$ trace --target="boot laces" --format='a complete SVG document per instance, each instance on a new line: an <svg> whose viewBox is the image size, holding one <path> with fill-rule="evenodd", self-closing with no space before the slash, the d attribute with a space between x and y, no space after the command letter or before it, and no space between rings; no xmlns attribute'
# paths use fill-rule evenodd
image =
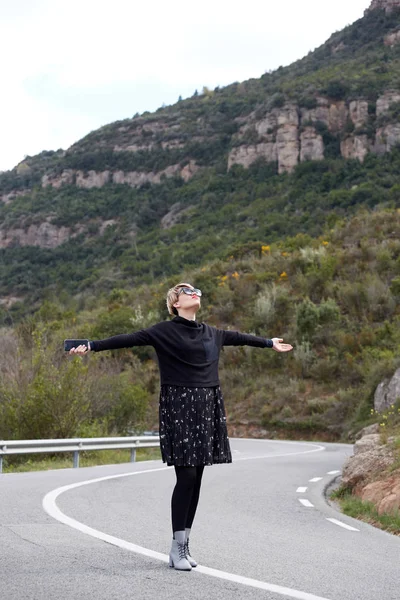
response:
<svg viewBox="0 0 400 600"><path fill-rule="evenodd" d="M189 541L190 540L186 540L185 545L186 555L189 556L190 556Z"/></svg>
<svg viewBox="0 0 400 600"><path fill-rule="evenodd" d="M180 560L186 558L186 543L179 543L178 541L177 546L178 546L179 558Z"/></svg>

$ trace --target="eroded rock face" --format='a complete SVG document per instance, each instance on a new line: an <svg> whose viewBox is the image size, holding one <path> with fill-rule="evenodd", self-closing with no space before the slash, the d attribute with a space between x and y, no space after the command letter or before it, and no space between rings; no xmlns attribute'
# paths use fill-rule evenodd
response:
<svg viewBox="0 0 400 600"><path fill-rule="evenodd" d="M100 188L110 182L118 184L127 184L133 187L139 187L147 182L159 184L163 177L169 178L177 175L181 176L186 182L200 169L193 160L182 168L179 164L175 165L171 165L159 172L149 172L139 171L125 172L121 170L112 172L107 170L100 172L91 170L86 173L80 170L76 171L71 169L65 170L59 177L52 177L45 174L42 178L42 187L51 186L57 188L64 184L70 185L75 183L77 187L88 189L93 188Z"/></svg>
<svg viewBox="0 0 400 600"><path fill-rule="evenodd" d="M65 169L60 176L56 177L52 177L48 175L43 175L41 183L42 183L42 187L51 186L55 188L59 188L62 184L67 184L72 185L74 182L75 175L73 169Z"/></svg>
<svg viewBox="0 0 400 600"><path fill-rule="evenodd" d="M394 460L394 455L392 449L386 445L380 445L380 438L379 434L373 434L364 437L369 439L362 438L355 443L355 454L347 459L344 465L342 475L342 484L356 490L362 489L363 485L367 484L370 478L376 476L393 464Z"/></svg>
<svg viewBox="0 0 400 600"><path fill-rule="evenodd" d="M383 480L373 482L365 486L358 495L359 495L362 500L372 502L377 508L379 514L387 513L391 514L395 514L400 511L400 470L397 474Z"/></svg>
<svg viewBox="0 0 400 600"><path fill-rule="evenodd" d="M374 407L376 411L381 412L385 410L395 403L400 396L400 369L397 369L394 374L392 378L382 381L377 387L374 396Z"/></svg>
<svg viewBox="0 0 400 600"><path fill-rule="evenodd" d="M308 160L322 160L324 157L324 146L322 136L316 133L315 129L312 127L306 127L303 131L300 136L300 161L302 162Z"/></svg>
<svg viewBox="0 0 400 600"><path fill-rule="evenodd" d="M247 168L256 160L262 156L268 162L277 162L277 148L275 142L272 143L262 143L254 145L244 145L234 148L230 153L228 159L228 169L230 169L233 164L240 164Z"/></svg>
<svg viewBox="0 0 400 600"><path fill-rule="evenodd" d="M2 194L0 197L2 202L6 204L8 204L13 201L16 197L24 195L30 193L31 190L27 189L25 190L13 190L7 193Z"/></svg>
<svg viewBox="0 0 400 600"><path fill-rule="evenodd" d="M342 485L350 487L354 493L364 501L372 502L380 514L389 513L395 514L400 508L400 469L390 474L384 472L395 462L395 456L392 447L395 438L389 438L387 444L381 444L381 435L376 431L380 429L377 423L361 430L363 435L355 443L353 456L347 459L343 469L342 478Z"/></svg>
<svg viewBox="0 0 400 600"><path fill-rule="evenodd" d="M180 222L181 218L191 210L193 206L185 207L183 208L180 202L178 202L171 206L170 210L161 220L161 229L168 229L172 227L176 224Z"/></svg>
<svg viewBox="0 0 400 600"><path fill-rule="evenodd" d="M54 248L60 245L68 239L71 235L70 229L66 227L58 227L47 221L37 225L32 223L27 229L21 228L23 227L7 230L0 230L0 248L27 246L34 246L44 248Z"/></svg>
<svg viewBox="0 0 400 600"><path fill-rule="evenodd" d="M350 117L356 129L365 126L368 120L368 102L363 100L356 100L351 102L350 101L349 110Z"/></svg>
<svg viewBox="0 0 400 600"><path fill-rule="evenodd" d="M102 187L110 181L110 171L107 170L102 172L98 172L91 170L86 173L82 171L78 170L76 173L76 186L82 188L89 189L94 188L98 188Z"/></svg>
<svg viewBox="0 0 400 600"><path fill-rule="evenodd" d="M299 159L300 144L299 137L299 131L298 126L288 123L279 128L277 133L276 144L278 160L278 173L291 172L298 163Z"/></svg>
<svg viewBox="0 0 400 600"><path fill-rule="evenodd" d="M329 102L327 98L321 97L316 97L317 104L316 108L311 109L303 108L301 110L301 119L302 123L313 122L313 123L318 121L324 123L327 127L329 123Z"/></svg>
<svg viewBox="0 0 400 600"><path fill-rule="evenodd" d="M376 9L383 9L388 13L392 12L395 9L400 9L400 0L372 0L370 7L364 12L367 12Z"/></svg>
<svg viewBox="0 0 400 600"><path fill-rule="evenodd" d="M349 114L349 110L344 101L337 101L339 102L332 103L329 108L329 114L328 129L333 133L338 133L343 129L346 124Z"/></svg>
<svg viewBox="0 0 400 600"><path fill-rule="evenodd" d="M247 122L241 126L236 139L244 141L252 129L259 139L258 143L248 144L244 143L240 146L233 148L228 159L228 170L234 164L240 164L247 167L259 157L263 157L268 162L277 161L279 173L291 172L299 162L310 160L322 160L324 156L324 145L322 135L315 130L314 123L323 123L331 132L336 134L343 130L349 117L349 109L343 101L331 102L326 98L318 97L316 107L311 109L303 108L299 109L296 105L288 104L280 108L274 108L261 119L257 120L254 113L248 116ZM351 118L357 127L363 126L368 118L368 103L364 101L354 101L350 106ZM348 143L347 154L365 158L364 145L359 139L354 142Z"/></svg>
<svg viewBox="0 0 400 600"><path fill-rule="evenodd" d="M382 128L378 128L376 132L376 145L380 152L388 152L395 146L400 143L400 122L395 124L389 124Z"/></svg>
<svg viewBox="0 0 400 600"><path fill-rule="evenodd" d="M384 39L384 45L387 46L392 47L399 43L400 43L400 30L392 32L386 35Z"/></svg>
<svg viewBox="0 0 400 600"><path fill-rule="evenodd" d="M354 455L370 451L380 446L380 433L373 433L371 434L367 434L363 436L355 443L354 448Z"/></svg>
<svg viewBox="0 0 400 600"><path fill-rule="evenodd" d="M383 95L379 97L376 103L376 116L378 117L387 113L389 109L391 104L395 103L400 102L400 93L396 90L387 90Z"/></svg>
<svg viewBox="0 0 400 600"><path fill-rule="evenodd" d="M370 149L370 144L367 135L351 135L341 142L341 153L344 158L357 158L362 162L368 153Z"/></svg>
<svg viewBox="0 0 400 600"><path fill-rule="evenodd" d="M39 224L32 224L26 227L22 226L8 229L0 229L0 248L33 246L50 249L56 248L65 242L81 233L88 231L88 224L76 224L73 229L69 227L54 225L51 221L51 217L48 217L45 221ZM107 227L115 225L118 220L111 219L106 221L96 220L90 222L98 225L100 235L102 235Z"/></svg>

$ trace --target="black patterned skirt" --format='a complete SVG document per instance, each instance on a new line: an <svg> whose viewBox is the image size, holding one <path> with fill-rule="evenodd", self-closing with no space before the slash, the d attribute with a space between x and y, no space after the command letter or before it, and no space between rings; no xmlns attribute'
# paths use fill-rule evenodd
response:
<svg viewBox="0 0 400 600"><path fill-rule="evenodd" d="M193 466L210 465L218 463L231 463L232 459L227 430L223 397L219 386L202 388L162 385L160 395L159 417L160 427L160 443L162 460L170 466Z"/></svg>

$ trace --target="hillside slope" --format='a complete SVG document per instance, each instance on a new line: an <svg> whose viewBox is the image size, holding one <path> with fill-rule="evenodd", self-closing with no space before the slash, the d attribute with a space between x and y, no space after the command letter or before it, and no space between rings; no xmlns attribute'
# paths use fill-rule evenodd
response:
<svg viewBox="0 0 400 600"><path fill-rule="evenodd" d="M397 145L400 141L400 12L396 3L388 0L377 7L375 1L364 17L334 35L322 46L294 64L252 80L203 93L168 107L108 125L90 134L66 151L48 152L28 158L11 171L0 175L0 282L2 306L14 306L14 315L31 309L44 293L108 289L178 273L183 265L200 265L202 261L234 254L238 246L254 242L267 244L298 231L318 235L326 224L353 212L358 206L397 205L399 197Z"/></svg>

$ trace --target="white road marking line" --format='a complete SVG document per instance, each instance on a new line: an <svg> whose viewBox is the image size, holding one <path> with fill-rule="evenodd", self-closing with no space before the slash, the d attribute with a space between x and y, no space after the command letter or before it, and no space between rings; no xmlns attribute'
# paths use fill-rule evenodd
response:
<svg viewBox="0 0 400 600"><path fill-rule="evenodd" d="M340 472L339 470L335 470L333 471L328 472L326 473L330 475L339 474Z"/></svg>
<svg viewBox="0 0 400 600"><path fill-rule="evenodd" d="M308 488L306 487L298 487L296 491L296 492L300 493L304 493L306 492Z"/></svg>
<svg viewBox="0 0 400 600"><path fill-rule="evenodd" d="M294 455L300 455L317 452L325 450L326 449L322 446L317 446L313 449L302 452L298 452L278 454L273 454L263 455L252 457L243 457L235 459L235 462L240 461L249 460L253 460L269 458L273 458L284 457ZM263 440L258 440L261 441Z"/></svg>
<svg viewBox="0 0 400 600"><path fill-rule="evenodd" d="M169 557L161 553L153 551L99 531L75 520L61 512L56 503L56 500L59 495L67 491L84 485L121 477L133 476L148 473L152 473L169 469L169 467L160 467L162 468L151 469L103 477L67 485L56 489L46 494L43 500L43 508L50 516L62 523L98 539L127 550L152 558L165 562L169 562ZM193 573L199 573L242 584L251 587L268 591L299 600L330 600L327 598L293 589L244 577L230 573L198 565ZM282 454L280 455L268 455L261 457L254 457L255 459L262 458L274 458L278 456L286 456ZM288 453L289 455L298 454L305 454L311 451L296 453ZM320 451L326 449L319 446L316 450L310 452Z"/></svg>
<svg viewBox="0 0 400 600"><path fill-rule="evenodd" d="M314 505L307 499L299 499L299 502L305 506L308 507L314 507Z"/></svg>
<svg viewBox="0 0 400 600"><path fill-rule="evenodd" d="M340 521L333 518L327 518L327 520L333 523L351 531L360 531L360 530Z"/></svg>
<svg viewBox="0 0 400 600"><path fill-rule="evenodd" d="M310 478L309 482L317 482L323 479L322 477L315 477L311 479Z"/></svg>

